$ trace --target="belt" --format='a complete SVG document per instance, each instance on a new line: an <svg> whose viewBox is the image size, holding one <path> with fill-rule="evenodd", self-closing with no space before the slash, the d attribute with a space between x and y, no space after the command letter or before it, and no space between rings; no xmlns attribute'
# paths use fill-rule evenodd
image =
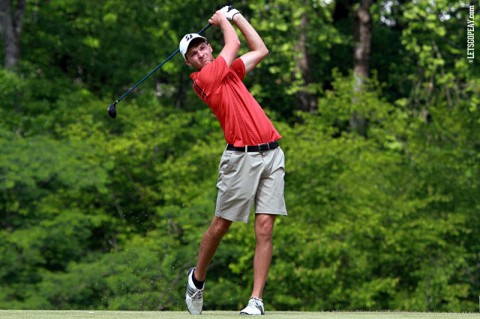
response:
<svg viewBox="0 0 480 319"><path fill-rule="evenodd" d="M274 142L268 143L251 146L236 147L232 144L228 144L226 150L230 151L247 152L261 152L275 149L279 146L278 142Z"/></svg>

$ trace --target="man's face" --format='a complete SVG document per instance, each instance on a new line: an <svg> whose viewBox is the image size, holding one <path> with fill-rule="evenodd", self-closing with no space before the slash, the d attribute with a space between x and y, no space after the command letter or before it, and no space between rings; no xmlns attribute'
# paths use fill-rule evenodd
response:
<svg viewBox="0 0 480 319"><path fill-rule="evenodd" d="M204 41L199 41L201 42L191 44L186 54L185 53L186 60L186 64L196 69L197 70L201 70L205 66L214 60L212 47Z"/></svg>

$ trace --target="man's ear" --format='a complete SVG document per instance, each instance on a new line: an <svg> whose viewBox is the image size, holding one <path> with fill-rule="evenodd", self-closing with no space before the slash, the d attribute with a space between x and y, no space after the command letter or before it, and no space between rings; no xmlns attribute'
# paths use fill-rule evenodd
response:
<svg viewBox="0 0 480 319"><path fill-rule="evenodd" d="M191 67L192 66L190 62L186 59L185 62L186 65Z"/></svg>

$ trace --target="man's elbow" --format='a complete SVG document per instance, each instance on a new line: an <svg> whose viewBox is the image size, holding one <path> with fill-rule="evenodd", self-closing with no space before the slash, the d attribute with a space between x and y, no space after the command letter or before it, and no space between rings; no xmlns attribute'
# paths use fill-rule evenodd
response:
<svg viewBox="0 0 480 319"><path fill-rule="evenodd" d="M235 41L231 44L234 45L236 51L238 52L240 50L241 44L240 40L237 37L236 41Z"/></svg>
<svg viewBox="0 0 480 319"><path fill-rule="evenodd" d="M266 57L269 53L269 49L265 46L260 50L260 52L262 59Z"/></svg>
<svg viewBox="0 0 480 319"><path fill-rule="evenodd" d="M228 48L230 52L231 51L236 53L235 54L240 50L241 44L240 40L238 38L236 39L231 39L225 44L225 48Z"/></svg>

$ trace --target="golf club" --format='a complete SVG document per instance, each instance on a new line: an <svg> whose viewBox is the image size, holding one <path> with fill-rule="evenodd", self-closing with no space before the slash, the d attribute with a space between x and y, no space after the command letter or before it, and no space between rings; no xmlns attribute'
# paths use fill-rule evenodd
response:
<svg viewBox="0 0 480 319"><path fill-rule="evenodd" d="M149 77L160 68L168 61L176 55L180 50L178 49L172 53L161 63L150 72L148 74L135 84L119 98L108 107L108 113L111 118L116 118L117 113L116 110L116 105L127 96L136 88L141 84ZM203 34L210 26L211 28L211 24L206 24L201 30L196 33L201 34Z"/></svg>

